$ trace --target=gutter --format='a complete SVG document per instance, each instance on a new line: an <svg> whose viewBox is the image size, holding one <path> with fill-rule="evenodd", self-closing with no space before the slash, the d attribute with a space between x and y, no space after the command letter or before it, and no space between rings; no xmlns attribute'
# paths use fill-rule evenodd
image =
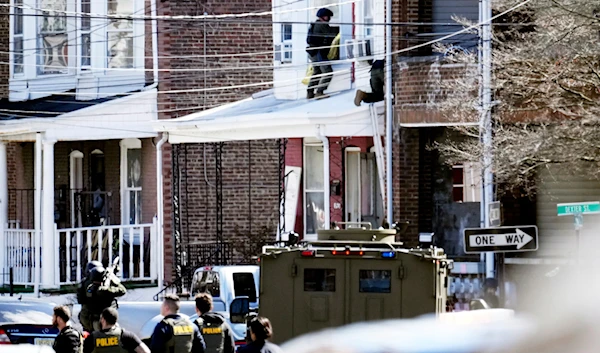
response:
<svg viewBox="0 0 600 353"><path fill-rule="evenodd" d="M157 283L159 287L164 287L164 213L163 206L164 208L163 173L163 169L162 146L168 141L168 133L164 132L160 140L156 146L156 163L157 199L157 237L158 263L160 268L157 272Z"/></svg>

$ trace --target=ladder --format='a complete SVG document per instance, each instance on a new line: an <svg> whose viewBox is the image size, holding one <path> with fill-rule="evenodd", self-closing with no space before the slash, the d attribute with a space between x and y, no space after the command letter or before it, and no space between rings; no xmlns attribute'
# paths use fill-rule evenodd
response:
<svg viewBox="0 0 600 353"><path fill-rule="evenodd" d="M375 107L373 104L369 104L369 109L373 127L373 136L375 151L375 157L377 166L379 183L380 188L381 198L383 201L383 214L386 215L387 213L386 207L387 203L385 202L386 198L384 177L385 173L385 150L383 149L383 145L380 133L379 132L378 115ZM389 224L391 224L392 220L388 220Z"/></svg>

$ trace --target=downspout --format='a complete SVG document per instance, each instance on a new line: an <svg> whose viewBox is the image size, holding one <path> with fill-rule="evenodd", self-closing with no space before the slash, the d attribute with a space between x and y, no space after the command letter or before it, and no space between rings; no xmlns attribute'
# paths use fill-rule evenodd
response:
<svg viewBox="0 0 600 353"><path fill-rule="evenodd" d="M321 130L321 125L317 125L317 132L316 136L321 140L323 144L324 162L324 210L325 220L324 229L330 229L330 169L330 150L329 141L327 137L322 135Z"/></svg>
<svg viewBox="0 0 600 353"><path fill-rule="evenodd" d="M157 274L157 278L158 286L160 287L164 286L164 218L164 213L163 209L164 205L164 194L163 189L164 185L163 180L163 165L162 146L168 141L168 133L163 131L162 137L156 146L156 163L157 199L157 227L158 225L157 234L157 250L158 258L157 260L160 267Z"/></svg>
<svg viewBox="0 0 600 353"><path fill-rule="evenodd" d="M151 6L152 28L152 47L153 69L153 83L150 85L143 88L142 91L147 91L158 87L159 76L158 67L158 46L157 35L158 29L157 22L156 18L157 14L156 0L151 0Z"/></svg>
<svg viewBox="0 0 600 353"><path fill-rule="evenodd" d="M36 133L35 152L35 166L34 173L35 177L34 182L35 191L34 196L34 217L35 239L35 252L34 250L35 268L34 293L36 297L40 297L41 268L39 259L41 258L41 208L42 164L42 137L40 132Z"/></svg>
<svg viewBox="0 0 600 353"><path fill-rule="evenodd" d="M393 157L392 155L393 133L392 80L393 55L391 55L392 51L392 0L386 0L386 43L385 47L386 53L386 68L385 85L386 91L385 95L386 99L386 185L387 217L390 230L393 226L393 203L392 180L392 165Z"/></svg>

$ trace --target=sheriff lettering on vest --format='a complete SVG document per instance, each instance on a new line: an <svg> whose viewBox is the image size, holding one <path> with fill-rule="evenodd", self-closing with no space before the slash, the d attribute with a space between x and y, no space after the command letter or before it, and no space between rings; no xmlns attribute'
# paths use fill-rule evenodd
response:
<svg viewBox="0 0 600 353"><path fill-rule="evenodd" d="M84 340L83 353L150 353L148 347L134 334L121 328L117 323L118 317L117 310L109 307L103 310L100 317L100 322L102 330L94 332Z"/></svg>
<svg viewBox="0 0 600 353"><path fill-rule="evenodd" d="M161 315L164 316L163 320L157 324L152 335L151 348L151 353L205 353L205 344L202 336L197 326L188 318L179 314L180 304L179 296L170 294L165 296L161 309Z"/></svg>

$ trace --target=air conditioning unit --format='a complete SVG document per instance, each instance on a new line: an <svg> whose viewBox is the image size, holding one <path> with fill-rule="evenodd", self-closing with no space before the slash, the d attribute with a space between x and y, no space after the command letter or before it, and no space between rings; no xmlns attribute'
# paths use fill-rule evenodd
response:
<svg viewBox="0 0 600 353"><path fill-rule="evenodd" d="M283 42L283 43L275 45L274 48L274 60L279 62L282 63L291 63L292 61L292 43L290 42Z"/></svg>
<svg viewBox="0 0 600 353"><path fill-rule="evenodd" d="M345 41L346 54L346 58L349 59L367 60L373 55L372 50L372 38L363 38L365 39L349 40Z"/></svg>

